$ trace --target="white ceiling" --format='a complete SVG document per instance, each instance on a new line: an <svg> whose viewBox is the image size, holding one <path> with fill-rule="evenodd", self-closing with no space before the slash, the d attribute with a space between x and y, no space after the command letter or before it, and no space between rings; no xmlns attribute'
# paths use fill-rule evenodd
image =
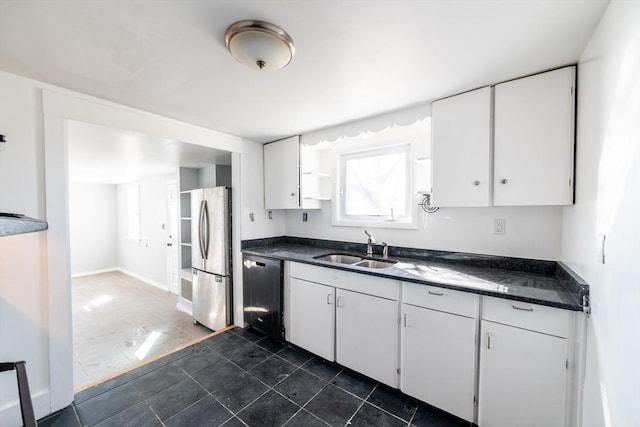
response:
<svg viewBox="0 0 640 427"><path fill-rule="evenodd" d="M69 165L69 181L117 184L139 180L152 175L176 174L178 166L198 168L214 164L231 165L231 153L168 139L154 137L126 130L122 130L74 121L68 121L67 134Z"/></svg>
<svg viewBox="0 0 640 427"><path fill-rule="evenodd" d="M606 0L497 0L365 1L239 0L95 1L0 0L0 69L209 128L263 142L417 104L473 88L576 62L606 7ZM228 25L242 19L264 19L284 28L296 42L296 57L286 69L274 72L258 72L235 62L225 49L223 34Z"/></svg>

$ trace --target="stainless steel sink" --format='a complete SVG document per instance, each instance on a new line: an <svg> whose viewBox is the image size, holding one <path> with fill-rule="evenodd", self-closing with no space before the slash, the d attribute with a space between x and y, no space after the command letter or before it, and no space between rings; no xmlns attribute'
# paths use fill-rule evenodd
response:
<svg viewBox="0 0 640 427"><path fill-rule="evenodd" d="M372 260L366 259L361 261L354 264L352 265L357 266L370 268L377 269L381 269L389 267L396 263L394 262L396 261L388 261Z"/></svg>
<svg viewBox="0 0 640 427"><path fill-rule="evenodd" d="M375 269L380 269L389 267L396 263L396 261L390 260L383 260L369 259L355 255L335 253L331 253L315 257L318 260L330 262L350 265Z"/></svg>
<svg viewBox="0 0 640 427"><path fill-rule="evenodd" d="M338 263L345 264L355 264L363 260L363 258L357 256L344 254L329 254L321 256L315 258L319 260Z"/></svg>

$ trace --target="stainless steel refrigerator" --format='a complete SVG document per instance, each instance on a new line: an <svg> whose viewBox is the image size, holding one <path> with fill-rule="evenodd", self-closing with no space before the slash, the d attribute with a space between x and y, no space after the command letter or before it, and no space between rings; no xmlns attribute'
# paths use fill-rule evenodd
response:
<svg viewBox="0 0 640 427"><path fill-rule="evenodd" d="M230 262L231 258L230 207L229 189L225 187L215 187L195 190L191 192L191 227L193 282L192 312L194 320L213 330L224 328L232 323L231 286L231 277Z"/></svg>

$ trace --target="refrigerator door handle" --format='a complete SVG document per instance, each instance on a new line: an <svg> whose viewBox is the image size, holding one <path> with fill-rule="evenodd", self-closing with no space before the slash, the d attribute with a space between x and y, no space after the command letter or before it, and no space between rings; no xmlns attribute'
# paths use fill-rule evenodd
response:
<svg viewBox="0 0 640 427"><path fill-rule="evenodd" d="M204 244L203 259L208 259L208 253L210 241L210 226L209 221L208 204L205 199L203 202L203 238Z"/></svg>
<svg viewBox="0 0 640 427"><path fill-rule="evenodd" d="M200 253L202 258L206 259L204 250L203 231L203 215L204 211L205 201L203 200L200 205L199 219L198 224L198 237Z"/></svg>

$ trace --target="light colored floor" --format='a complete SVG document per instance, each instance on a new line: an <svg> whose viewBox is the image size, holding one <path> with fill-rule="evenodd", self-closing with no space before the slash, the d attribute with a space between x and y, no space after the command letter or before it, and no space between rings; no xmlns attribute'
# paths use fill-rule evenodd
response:
<svg viewBox="0 0 640 427"><path fill-rule="evenodd" d="M184 345L212 332L201 325L194 325L191 317L176 308L177 296L136 279L123 273L116 271L80 277L72 278L73 304L74 371L74 387L77 388L109 376Z"/></svg>

